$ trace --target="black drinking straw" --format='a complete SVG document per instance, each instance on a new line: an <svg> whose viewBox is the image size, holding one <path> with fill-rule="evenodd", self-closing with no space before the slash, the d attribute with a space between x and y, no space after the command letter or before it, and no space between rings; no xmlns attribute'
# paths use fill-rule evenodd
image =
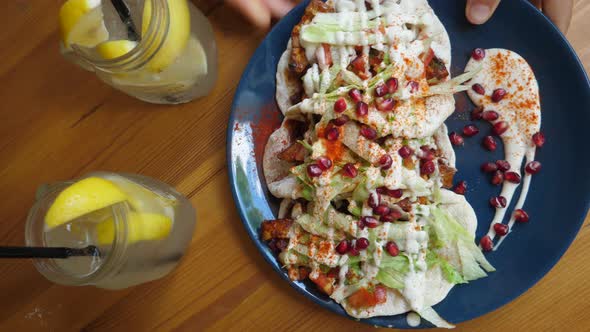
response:
<svg viewBox="0 0 590 332"><path fill-rule="evenodd" d="M99 256L99 251L97 247L92 245L84 248L49 247L20 247L0 246L0 258L56 258L60 259L78 256Z"/></svg>
<svg viewBox="0 0 590 332"><path fill-rule="evenodd" d="M129 40L134 41L139 41L139 36L137 30L133 22L131 17L129 8L124 0L110 0L116 10L121 20L127 27L127 32Z"/></svg>

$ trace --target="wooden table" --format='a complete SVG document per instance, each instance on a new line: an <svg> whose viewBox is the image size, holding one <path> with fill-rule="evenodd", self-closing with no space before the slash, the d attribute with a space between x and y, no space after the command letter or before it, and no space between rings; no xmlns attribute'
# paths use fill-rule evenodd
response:
<svg viewBox="0 0 590 332"><path fill-rule="evenodd" d="M198 225L191 245L180 267L164 279L122 291L107 291L89 287L65 287L52 284L37 273L29 261L3 261L0 265L0 331L113 331L178 330L182 331L217 330L366 330L373 331L372 327L332 314L300 295L281 279L262 258L242 227L229 190L225 156L225 136L231 101L241 73L264 34L254 32L239 16L220 3L196 2L214 24L219 50L219 81L209 97L187 104L171 107L151 105L135 100L103 84L90 73L81 70L66 62L59 53L56 19L59 1L12 0L3 2L0 20L4 26L0 31L0 101L0 210L3 216L0 225L0 243L7 245L22 245L25 216L32 203L36 186L45 182L76 177L97 169L140 173L171 183L189 198L198 210ZM590 330L590 288L585 286L590 270L586 254L590 251L590 227L584 227L566 255L540 283L512 303L488 315L459 325L459 330L478 331L506 330L525 327L529 330ZM573 24L568 36L588 70L590 66L590 0L577 0L575 5Z"/></svg>

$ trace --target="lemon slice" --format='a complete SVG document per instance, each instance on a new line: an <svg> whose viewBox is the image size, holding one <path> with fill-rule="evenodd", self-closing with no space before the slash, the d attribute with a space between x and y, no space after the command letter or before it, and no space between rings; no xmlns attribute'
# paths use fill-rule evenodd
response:
<svg viewBox="0 0 590 332"><path fill-rule="evenodd" d="M165 238L170 234L172 227L172 219L162 214L150 213L139 213L131 211L127 215L127 225L128 229L127 242L129 244L135 243L141 241L160 240ZM115 236L115 228L114 221L112 218L97 225L96 230L96 240L99 245L107 245L113 243Z"/></svg>
<svg viewBox="0 0 590 332"><path fill-rule="evenodd" d="M105 175L106 179L114 183L122 191L126 194L128 203L135 212L164 214L171 217L174 215L174 207L178 204L175 198L164 197L154 192L143 186L118 175Z"/></svg>
<svg viewBox="0 0 590 332"><path fill-rule="evenodd" d="M169 23L168 32L161 47L147 65L148 69L153 72L161 72L171 64L181 55L185 48L189 39L190 33L190 14L187 0L167 0L169 15ZM152 6L150 1L146 1L144 7L142 25L142 36L145 36L149 28L152 15Z"/></svg>
<svg viewBox="0 0 590 332"><path fill-rule="evenodd" d="M104 208L117 203L127 200L127 195L111 182L97 177L90 177L81 180L68 187L59 194L49 209L45 217L45 224L51 228L64 224L84 215Z"/></svg>
<svg viewBox="0 0 590 332"><path fill-rule="evenodd" d="M116 58L126 54L130 51L137 46L137 42L128 40L114 40L110 41L103 42L96 46L96 50L101 57L108 60Z"/></svg>
<svg viewBox="0 0 590 332"><path fill-rule="evenodd" d="M93 47L109 38L109 34L104 23L102 9L100 0L69 0L64 3L60 9L59 18L60 28L62 40L66 49L70 49L72 44L75 44L87 47Z"/></svg>

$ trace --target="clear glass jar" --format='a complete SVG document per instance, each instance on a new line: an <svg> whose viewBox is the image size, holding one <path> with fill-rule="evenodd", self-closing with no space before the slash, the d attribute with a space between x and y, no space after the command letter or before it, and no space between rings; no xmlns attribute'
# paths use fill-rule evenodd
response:
<svg viewBox="0 0 590 332"><path fill-rule="evenodd" d="M25 237L27 246L42 247L65 247L84 248L91 245L98 247L99 255L93 256L72 257L64 259L34 259L33 262L38 271L51 281L60 284L77 286L90 285L107 289L121 289L163 277L176 267L191 241L196 221L195 210L187 199L167 184L141 175L94 172L81 179L93 177L109 181L125 192L130 199L89 213L61 225L49 228L46 221L47 213L59 194L79 180L42 185L38 190L35 204L30 211L27 219Z"/></svg>
<svg viewBox="0 0 590 332"><path fill-rule="evenodd" d="M109 39L92 46L88 45L82 46L74 42L66 48L62 40L62 52L66 58L88 70L94 71L99 78L113 87L146 102L162 104L173 104L184 103L208 94L213 87L217 76L217 51L212 28L208 20L189 0L129 0L131 17L134 22L140 40L130 42L134 47L130 48L129 44L114 45L120 41L127 42L129 38L126 30L110 1L103 0L98 7L102 11L103 27L107 32L102 33ZM145 6L149 6L151 10L146 11ZM99 50L106 50L107 56ZM127 52L122 52L127 47ZM115 56L120 53L124 55Z"/></svg>

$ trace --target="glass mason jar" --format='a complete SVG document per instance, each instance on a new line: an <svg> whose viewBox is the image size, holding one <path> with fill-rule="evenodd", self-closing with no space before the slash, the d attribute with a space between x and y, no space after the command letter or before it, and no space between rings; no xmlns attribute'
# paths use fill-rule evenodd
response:
<svg viewBox="0 0 590 332"><path fill-rule="evenodd" d="M99 249L97 255L73 257L62 259L34 259L33 263L39 272L51 281L59 284L77 286L90 285L107 289L121 289L163 277L176 267L191 241L196 221L195 210L187 199L167 184L141 175L94 172L78 180L43 185L37 190L36 201L28 215L25 234L26 246L84 248L88 246L95 246ZM63 196L73 194L65 190L84 179L105 180L117 190L124 193L126 200L94 210L80 204L93 204L88 202L75 205L63 205ZM50 224L48 211L52 208L67 216L69 209L79 210L86 208L88 212L76 218L57 225ZM108 195L107 191L87 183L76 188L75 197L84 196L84 189L91 195ZM98 199L110 199L112 197L103 197ZM75 202L81 202L78 198L74 198Z"/></svg>
<svg viewBox="0 0 590 332"><path fill-rule="evenodd" d="M129 26L124 24L110 1L100 0L87 0L88 3L96 3L96 8L76 20L80 23L82 32L77 32L75 27L65 31L62 24L62 39L61 50L67 59L88 70L93 71L102 81L123 92L146 102L162 104L173 104L184 103L208 94L213 87L217 76L217 51L212 28L206 17L188 0L128 0L131 20L135 28L136 34L130 34ZM86 29L95 35L91 37L83 37ZM66 20L68 14L60 13L60 20Z"/></svg>

